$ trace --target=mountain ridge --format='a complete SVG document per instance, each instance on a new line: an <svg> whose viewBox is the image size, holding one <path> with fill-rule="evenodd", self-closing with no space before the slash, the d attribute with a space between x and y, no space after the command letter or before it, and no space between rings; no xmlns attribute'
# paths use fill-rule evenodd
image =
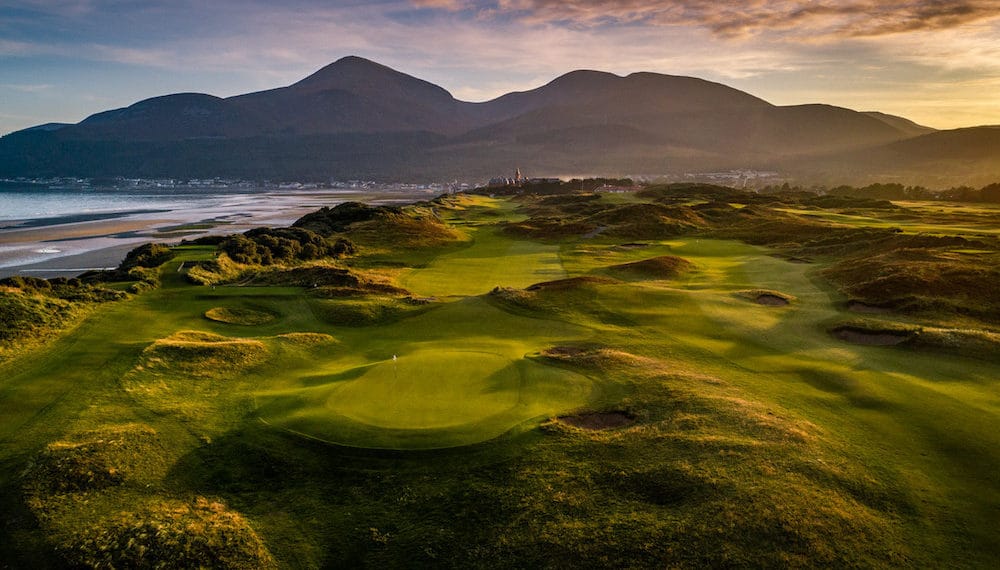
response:
<svg viewBox="0 0 1000 570"><path fill-rule="evenodd" d="M508 93L484 102L460 101L444 88L364 58L348 55L289 85L225 98L199 93L179 93L145 99L127 107L95 113L79 123L55 128L32 127L0 138L0 176L40 174L180 176L217 169L217 175L236 176L346 178L364 174L389 179L485 176L505 171L515 163L537 174L576 172L661 174L702 169L779 168L809 176L809 169L830 160L877 148L871 156L913 165L908 154L919 149L892 145L937 132L903 117L820 104L780 106L726 85L693 77L637 72L622 76L597 70L572 70L535 89ZM893 171L886 164L844 171L857 178ZM251 147L256 165L240 165L240 159ZM960 131L956 136L988 141L989 137ZM170 156L189 156L187 165ZM214 156L213 164L198 155Z"/></svg>

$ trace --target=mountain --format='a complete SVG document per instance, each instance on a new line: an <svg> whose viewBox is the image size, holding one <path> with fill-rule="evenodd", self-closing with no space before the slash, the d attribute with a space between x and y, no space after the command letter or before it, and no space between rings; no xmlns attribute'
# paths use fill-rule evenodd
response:
<svg viewBox="0 0 1000 570"><path fill-rule="evenodd" d="M226 98L194 93L173 94L141 101L128 107L95 114L75 125L39 126L0 138L0 177L45 175L183 177L223 176L288 179L363 178L408 180L487 177L519 167L535 175L663 173L710 169L779 168L805 176L839 173L856 177L892 172L891 161L909 165L928 148L958 148L957 155L936 163L940 172L951 173L966 153L991 152L985 138L969 133L943 134L903 118L876 112L863 113L827 105L777 106L745 92L702 79L642 72L623 76L591 70L572 71L540 87L479 103L459 101L443 88L363 58L346 57L289 86ZM836 169L838 161L851 161L852 167ZM946 142L916 142L925 137Z"/></svg>
<svg viewBox="0 0 1000 570"><path fill-rule="evenodd" d="M872 111L862 113L882 121L906 133L911 136L917 136L934 132L935 129L918 124L906 118L879 112Z"/></svg>

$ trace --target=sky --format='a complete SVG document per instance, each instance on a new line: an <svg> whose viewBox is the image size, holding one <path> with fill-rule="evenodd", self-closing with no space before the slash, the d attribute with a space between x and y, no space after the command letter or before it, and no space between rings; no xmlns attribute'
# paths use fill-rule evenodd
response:
<svg viewBox="0 0 1000 570"><path fill-rule="evenodd" d="M655 0L388 0L369 2L325 0L0 0L0 134L47 122L78 122L92 113L128 105L146 98L176 92L203 92L223 97L287 85L346 55L359 55L437 84L466 101L484 101L508 92L536 88L573 69L595 69L624 75L638 71L695 76L739 88L778 105L826 103L864 111L879 110L940 129L1000 123L1000 0L771 1Z"/></svg>

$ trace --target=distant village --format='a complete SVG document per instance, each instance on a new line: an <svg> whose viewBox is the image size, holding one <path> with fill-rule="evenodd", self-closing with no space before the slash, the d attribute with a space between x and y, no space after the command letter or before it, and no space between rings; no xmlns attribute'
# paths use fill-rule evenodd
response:
<svg viewBox="0 0 1000 570"><path fill-rule="evenodd" d="M0 179L0 188L7 186L57 190L213 190L221 191L282 190L296 191L327 190L338 190L398 192L406 192L451 193L474 188L476 184L458 181L434 183L393 183L359 180L331 180L327 182L269 181L254 181L222 178L200 179L156 179L134 178L108 178L100 179L65 177L31 178L19 177Z"/></svg>
<svg viewBox="0 0 1000 570"><path fill-rule="evenodd" d="M400 192L454 193L479 188L508 191L529 186L558 184L564 180L557 177L527 177L516 167L511 176L495 176L487 182L459 181L420 183L385 182L368 180L340 180L332 178L326 182L280 181L258 181L224 178L186 179L162 178L124 178L30 177L0 178L0 189L6 187L60 190L212 190L226 191L275 190L307 191L317 190L338 190ZM587 178L591 180L610 181L605 187L587 188L594 191L621 191L633 185L662 182L707 182L739 188L755 189L768 185L780 184L788 180L778 172L750 170L733 170L718 172L629 175L622 178ZM618 180L627 180L628 184L614 184Z"/></svg>

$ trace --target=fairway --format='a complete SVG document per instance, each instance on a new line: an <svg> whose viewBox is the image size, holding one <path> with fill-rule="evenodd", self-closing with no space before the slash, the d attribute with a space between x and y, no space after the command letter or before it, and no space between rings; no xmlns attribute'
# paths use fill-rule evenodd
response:
<svg viewBox="0 0 1000 570"><path fill-rule="evenodd" d="M562 278L566 275L560 262L558 245L545 244L531 241L511 239L503 235L496 228L488 227L475 230L473 244L459 251L437 257L428 266L413 270L400 279L402 286L421 295L453 295L458 296L483 294L498 286L515 287L525 287L534 283Z"/></svg>

